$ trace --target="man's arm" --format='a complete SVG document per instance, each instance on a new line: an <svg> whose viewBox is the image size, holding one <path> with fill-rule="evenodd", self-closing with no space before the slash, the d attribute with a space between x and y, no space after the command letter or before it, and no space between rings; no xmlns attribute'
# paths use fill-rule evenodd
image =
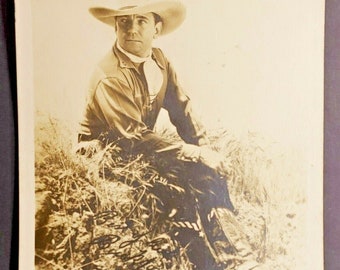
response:
<svg viewBox="0 0 340 270"><path fill-rule="evenodd" d="M206 145L210 143L207 137L206 132L201 123L197 119L192 111L191 102L188 96L184 92L182 88L178 83L176 74L170 63L168 66L168 86L164 102L164 107L169 113L170 120L175 126L179 135L186 143L198 145Z"/></svg>
<svg viewBox="0 0 340 270"><path fill-rule="evenodd" d="M99 82L92 98L91 107L99 121L107 126L107 130L112 141L117 141L125 150L148 155L165 151L175 151L178 157L188 161L201 162L214 169L220 169L223 160L216 153L205 147L202 148L195 145L205 145L207 141L204 130L202 131L201 126L198 122L194 122L189 105L189 100L185 95L181 96L183 100L177 99L178 103L184 111L180 113L181 110L175 110L171 115L174 124L178 120L180 124L177 127L183 137L188 136L186 142L192 144L174 144L168 140L156 134L145 125L142 120L142 108L139 108L132 93L130 88L124 82L114 78L109 78ZM183 126L186 122L191 123L191 127L187 128ZM186 118L183 122L177 117L182 117Z"/></svg>
<svg viewBox="0 0 340 270"><path fill-rule="evenodd" d="M168 146L172 144L166 139L158 135L148 128L142 120L143 114L143 108L140 108L136 102L132 91L126 83L116 78L108 78L99 82L94 93L92 100L92 106L98 119L107 126L110 135L114 140L119 138L119 143L125 147L129 147L133 151L137 151L151 153Z"/></svg>
<svg viewBox="0 0 340 270"><path fill-rule="evenodd" d="M210 143L203 126L195 117L191 107L191 102L188 96L184 92L177 80L176 74L170 64L168 65L169 82L164 104L164 108L168 110L171 122L176 126L178 133L185 142L177 153L179 158L185 160L196 162L200 162L213 169L221 173L224 173L230 170L230 161L220 154L214 151L209 147Z"/></svg>

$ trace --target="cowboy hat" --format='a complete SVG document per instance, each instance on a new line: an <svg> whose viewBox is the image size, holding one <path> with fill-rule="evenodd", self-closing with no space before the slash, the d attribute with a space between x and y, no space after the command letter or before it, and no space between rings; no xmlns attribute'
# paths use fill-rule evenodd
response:
<svg viewBox="0 0 340 270"><path fill-rule="evenodd" d="M181 25L185 18L186 10L183 4L178 0L124 0L122 1L117 1L116 0L117 4L115 8L111 3L110 7L93 7L89 9L90 13L99 20L111 26L115 26L115 17L120 16L130 15L137 14L143 14L151 12L159 15L162 20L163 25L160 35L164 35L169 33L173 31Z"/></svg>

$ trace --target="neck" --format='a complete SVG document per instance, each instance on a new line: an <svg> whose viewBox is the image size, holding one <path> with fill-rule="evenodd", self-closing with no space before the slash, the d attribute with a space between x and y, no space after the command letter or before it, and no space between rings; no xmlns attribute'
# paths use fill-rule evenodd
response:
<svg viewBox="0 0 340 270"><path fill-rule="evenodd" d="M120 46L118 42L117 43L117 47L119 51L120 51L128 57L132 62L137 63L142 63L149 59L151 56L151 49L150 51L147 55L147 57L143 57L137 56L133 54L132 54L125 50Z"/></svg>

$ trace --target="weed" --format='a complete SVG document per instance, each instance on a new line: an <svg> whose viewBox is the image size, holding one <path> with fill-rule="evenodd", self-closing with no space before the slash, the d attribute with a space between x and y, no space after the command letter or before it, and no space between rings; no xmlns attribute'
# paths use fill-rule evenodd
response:
<svg viewBox="0 0 340 270"><path fill-rule="evenodd" d="M151 190L155 184L180 192L180 187L170 184L157 173L143 156L124 156L116 145L108 145L89 159L75 154L72 147L71 134L58 120L38 117L36 122L35 147L36 207L36 269L171 269L192 269L183 249L168 234L172 224L161 218L160 199ZM222 129L210 131L210 139L214 148L229 157L233 165L228 177L230 191L232 199L238 211L238 215L232 219L226 212L222 220L226 225L234 222L245 239L251 244L252 253L256 255L257 260L272 269L294 269L297 260L294 248L302 248L300 238L293 241L293 237L304 222L305 195L301 183L301 172L295 160L286 161L290 158L278 152L271 152L272 146L257 134L249 133L246 140L237 139L230 133ZM163 131L162 136L178 139L171 134Z"/></svg>

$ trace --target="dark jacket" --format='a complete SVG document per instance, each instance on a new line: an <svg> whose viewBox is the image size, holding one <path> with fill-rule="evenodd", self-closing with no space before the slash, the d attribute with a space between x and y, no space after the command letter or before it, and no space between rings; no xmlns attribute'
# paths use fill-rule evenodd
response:
<svg viewBox="0 0 340 270"><path fill-rule="evenodd" d="M102 133L107 134L111 141L128 140L134 147L142 147L151 151L164 147L172 144L164 138L156 134L153 130L156 121L161 108L167 109L171 121L177 129L178 134L186 143L197 144L203 144L207 143L205 132L201 125L194 117L190 104L190 100L179 85L174 70L160 49L152 48L152 57L162 71L163 77L163 84L153 103L150 102L145 76L129 58L115 46L104 58L97 67L91 81L89 94L80 132L82 138L86 138L86 140L98 138Z"/></svg>

